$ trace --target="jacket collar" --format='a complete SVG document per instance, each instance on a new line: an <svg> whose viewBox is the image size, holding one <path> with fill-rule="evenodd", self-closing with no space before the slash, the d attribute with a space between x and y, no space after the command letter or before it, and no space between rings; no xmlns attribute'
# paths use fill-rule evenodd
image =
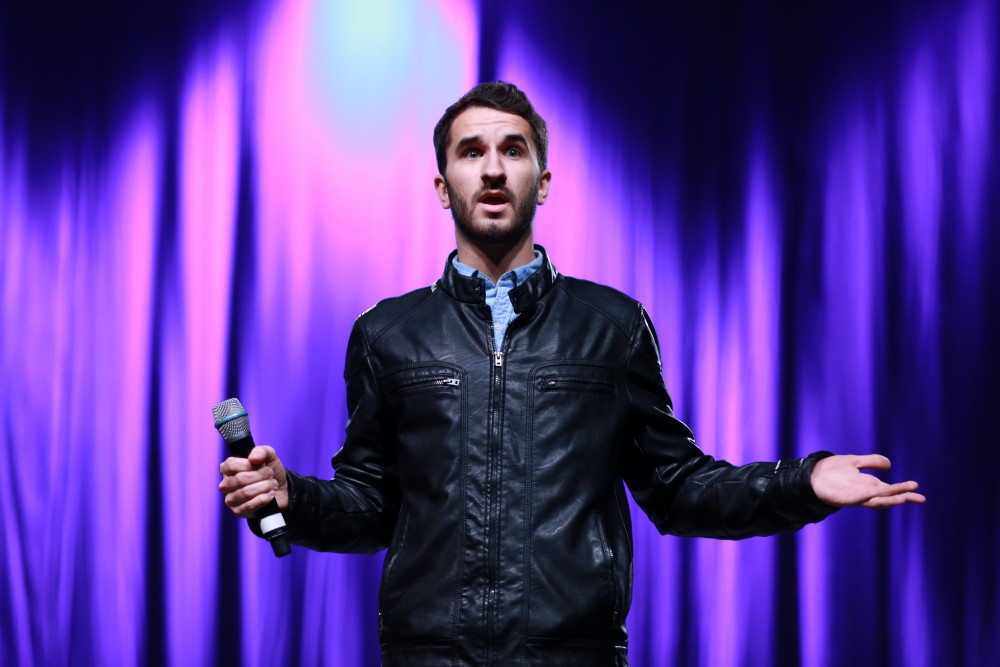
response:
<svg viewBox="0 0 1000 667"><path fill-rule="evenodd" d="M517 287L510 291L509 297L516 312L520 313L526 311L546 294L558 277L558 271L551 262L544 248L537 244L533 247L543 254L542 266ZM460 302L474 304L484 304L486 285L482 277L469 277L461 274L454 268L452 261L457 255L457 249L448 256L442 277L435 285Z"/></svg>

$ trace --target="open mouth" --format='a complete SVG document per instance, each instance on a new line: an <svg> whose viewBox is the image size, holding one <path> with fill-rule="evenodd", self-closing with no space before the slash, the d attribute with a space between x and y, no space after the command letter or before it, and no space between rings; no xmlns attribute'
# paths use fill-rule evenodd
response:
<svg viewBox="0 0 1000 667"><path fill-rule="evenodd" d="M499 214L505 210L510 201L509 197L503 191L489 191L484 193L479 197L478 201L481 207L487 212L493 214Z"/></svg>
<svg viewBox="0 0 1000 667"><path fill-rule="evenodd" d="M510 201L507 196L500 192L487 192L479 198L479 202L488 206L501 206L506 204Z"/></svg>

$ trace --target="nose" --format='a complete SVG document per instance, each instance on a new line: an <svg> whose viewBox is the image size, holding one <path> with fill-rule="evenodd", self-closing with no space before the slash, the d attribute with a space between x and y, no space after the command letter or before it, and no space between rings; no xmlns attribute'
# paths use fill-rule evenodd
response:
<svg viewBox="0 0 1000 667"><path fill-rule="evenodd" d="M501 183L505 182L506 178L504 167L499 152L494 149L488 152L483 161L482 181L487 182L496 182Z"/></svg>

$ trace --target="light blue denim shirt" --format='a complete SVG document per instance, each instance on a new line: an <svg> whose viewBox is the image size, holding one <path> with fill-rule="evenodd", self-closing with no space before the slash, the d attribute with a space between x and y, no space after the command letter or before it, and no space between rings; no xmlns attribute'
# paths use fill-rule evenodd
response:
<svg viewBox="0 0 1000 667"><path fill-rule="evenodd" d="M500 351L505 333L509 325L519 315L515 311L509 297L509 292L527 279L543 265L543 254L535 249L535 259L528 264L515 268L501 276L498 283L494 284L489 277L475 269L458 261L457 256L452 261L453 266L460 274L470 277L480 277L485 280L486 288L485 301L491 310L495 343L495 351Z"/></svg>

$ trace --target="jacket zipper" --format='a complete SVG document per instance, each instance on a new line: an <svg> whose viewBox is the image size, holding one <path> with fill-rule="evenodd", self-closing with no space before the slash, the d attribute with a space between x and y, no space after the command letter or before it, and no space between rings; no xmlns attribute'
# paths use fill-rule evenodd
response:
<svg viewBox="0 0 1000 667"><path fill-rule="evenodd" d="M487 654L486 665L496 665L495 647L496 621L499 610L498 589L499 555L499 539L498 533L500 510L500 478L502 423L504 408L504 352L510 331L511 321L501 341L500 350L496 349L492 330L488 331L489 345L493 348L491 380L492 395L491 406L491 425L488 443L487 496L487 589L485 597L485 612L487 643Z"/></svg>

